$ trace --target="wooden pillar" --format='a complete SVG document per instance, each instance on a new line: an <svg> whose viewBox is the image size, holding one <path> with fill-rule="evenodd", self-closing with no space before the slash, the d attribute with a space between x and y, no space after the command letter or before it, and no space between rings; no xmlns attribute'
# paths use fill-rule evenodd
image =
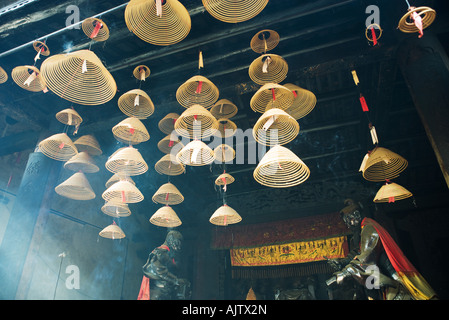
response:
<svg viewBox="0 0 449 320"><path fill-rule="evenodd" d="M436 36L429 31L425 31L423 38L419 39L417 34L407 35L405 40L400 44L398 51L398 60L400 67L413 100L434 151L444 177L449 188L449 60L447 54Z"/></svg>

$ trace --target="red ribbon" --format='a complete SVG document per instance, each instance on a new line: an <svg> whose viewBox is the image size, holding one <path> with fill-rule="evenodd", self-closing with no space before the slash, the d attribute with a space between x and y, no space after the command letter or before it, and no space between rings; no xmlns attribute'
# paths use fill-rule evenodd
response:
<svg viewBox="0 0 449 320"><path fill-rule="evenodd" d="M144 275L142 280L140 289L137 300L150 300L150 293L149 278Z"/></svg>
<svg viewBox="0 0 449 320"><path fill-rule="evenodd" d="M360 104L361 102L363 112L367 112L369 111L368 106L366 100L363 96L360 96Z"/></svg>
<svg viewBox="0 0 449 320"><path fill-rule="evenodd" d="M198 84L197 88L195 92L196 93L198 94L201 93L202 87L203 82L201 81L199 81Z"/></svg>
<svg viewBox="0 0 449 320"><path fill-rule="evenodd" d="M95 38L98 34L102 26L102 23L98 21L97 21L94 29L91 34L90 38L92 39Z"/></svg>
<svg viewBox="0 0 449 320"><path fill-rule="evenodd" d="M378 41L377 42L377 37L374 27L371 27L371 29L373 44L374 46L377 45Z"/></svg>

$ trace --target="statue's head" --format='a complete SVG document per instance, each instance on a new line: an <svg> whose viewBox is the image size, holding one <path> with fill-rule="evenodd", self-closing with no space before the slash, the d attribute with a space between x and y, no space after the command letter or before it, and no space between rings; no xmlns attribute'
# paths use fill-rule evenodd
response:
<svg viewBox="0 0 449 320"><path fill-rule="evenodd" d="M344 201L346 206L340 212L341 215L344 222L348 228L352 228L360 226L360 225L362 221L362 212L361 214L362 209L361 205L359 203L355 203L352 199L348 199Z"/></svg>
<svg viewBox="0 0 449 320"><path fill-rule="evenodd" d="M167 234L165 243L169 246L169 248L174 250L177 251L181 250L183 238L182 234L179 231L175 230L170 230Z"/></svg>

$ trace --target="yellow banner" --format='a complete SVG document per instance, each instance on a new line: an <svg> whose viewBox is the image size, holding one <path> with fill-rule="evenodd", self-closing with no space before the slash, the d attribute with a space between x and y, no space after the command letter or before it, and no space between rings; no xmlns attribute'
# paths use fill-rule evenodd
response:
<svg viewBox="0 0 449 320"><path fill-rule="evenodd" d="M331 259L338 258L344 258L347 253L347 245L345 236L319 240L299 242L250 248L239 248L230 250L231 258L231 264L234 266L244 267L257 266L270 266L291 264L311 262L325 260L324 256Z"/></svg>

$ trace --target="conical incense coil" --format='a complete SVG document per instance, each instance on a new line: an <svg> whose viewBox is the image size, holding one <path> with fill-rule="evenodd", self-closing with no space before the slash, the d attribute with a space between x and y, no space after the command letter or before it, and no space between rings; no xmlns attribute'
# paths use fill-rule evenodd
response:
<svg viewBox="0 0 449 320"><path fill-rule="evenodd" d="M123 120L112 128L112 132L115 138L119 141L133 145L141 143L149 140L150 136L144 124L138 119L134 117L130 117Z"/></svg>
<svg viewBox="0 0 449 320"><path fill-rule="evenodd" d="M274 188L285 188L298 185L306 181L310 175L310 171L303 161L296 156L293 152L286 148L278 145L271 148L262 159L254 171L253 176L256 181L262 185Z"/></svg>
<svg viewBox="0 0 449 320"><path fill-rule="evenodd" d="M46 82L38 68L31 66L19 66L12 69L11 76L14 82L20 87L28 91L37 92L45 90L47 86Z"/></svg>
<svg viewBox="0 0 449 320"><path fill-rule="evenodd" d="M133 89L120 96L118 100L118 105L120 110L125 114L130 117L134 117L140 119L146 119L154 113L155 108L153 103L151 99L147 93L142 90L138 89Z"/></svg>
<svg viewBox="0 0 449 320"><path fill-rule="evenodd" d="M185 168L184 164L183 164L177 160L176 155L170 154L165 154L155 165L155 170L160 174L162 174L172 176L176 176L185 173Z"/></svg>
<svg viewBox="0 0 449 320"><path fill-rule="evenodd" d="M274 108L278 108L284 110L291 106L293 102L294 96L291 90L281 85L274 83L270 83L262 86L253 96L250 101L250 105L252 109L256 112L264 113L267 109Z"/></svg>
<svg viewBox="0 0 449 320"><path fill-rule="evenodd" d="M76 147L70 138L64 133L60 134L56 134L47 138L43 140L39 144L39 150L48 157L60 161L66 161L70 159L79 152Z"/></svg>
<svg viewBox="0 0 449 320"><path fill-rule="evenodd" d="M162 152L166 154L167 154L171 153L175 155L184 147L183 143L179 140L176 134L172 135L169 135L160 140L158 144L158 149Z"/></svg>
<svg viewBox="0 0 449 320"><path fill-rule="evenodd" d="M388 182L380 188L375 197L373 201L373 202L378 203L393 203L398 200L401 200L409 198L413 196L413 195L410 191L403 187L395 183Z"/></svg>
<svg viewBox="0 0 449 320"><path fill-rule="evenodd" d="M147 66L143 65L139 65L133 70L133 74L135 78L141 81L145 81L145 79L149 77L151 73L150 69Z"/></svg>
<svg viewBox="0 0 449 320"><path fill-rule="evenodd" d="M211 216L209 220L212 224L220 226L226 226L230 224L235 224L241 222L242 220L241 216L233 209L227 205L223 205L215 211L213 215Z"/></svg>
<svg viewBox="0 0 449 320"><path fill-rule="evenodd" d="M8 75L5 70L1 67L0 68L0 84L5 83L8 79Z"/></svg>
<svg viewBox="0 0 449 320"><path fill-rule="evenodd" d="M77 104L86 105L99 105L104 104L114 98L117 90L117 86L113 77L105 67L98 57L91 50L80 50L66 54L60 54L49 57L42 63L41 70L42 75L49 89L59 97Z"/></svg>
<svg viewBox="0 0 449 320"><path fill-rule="evenodd" d="M181 163L185 165L196 166L201 166L206 165L211 163L215 160L215 156L214 151L210 148L203 142L199 140L194 140L187 144L184 148L180 150L176 156L176 159Z"/></svg>
<svg viewBox="0 0 449 320"><path fill-rule="evenodd" d="M215 19L228 23L237 23L249 20L253 18L259 14L265 7L268 3L268 0L242 0L238 1L232 0L202 0L203 4L205 8Z"/></svg>
<svg viewBox="0 0 449 320"><path fill-rule="evenodd" d="M214 104L210 110L211 114L217 119L229 119L236 115L238 111L238 109L236 105L230 101L226 99L220 99Z"/></svg>
<svg viewBox="0 0 449 320"><path fill-rule="evenodd" d="M184 201L184 197L178 189L174 185L170 183L165 183L167 184L162 185L155 193L152 198L153 202L166 205L176 205L181 203Z"/></svg>
<svg viewBox="0 0 449 320"><path fill-rule="evenodd" d="M289 114L296 120L300 119L304 117L310 113L316 106L317 100L316 96L310 91L302 88L293 84L285 84L284 86L293 92L294 98L291 106L284 110Z"/></svg>
<svg viewBox="0 0 449 320"><path fill-rule="evenodd" d="M219 124L216 118L206 109L200 105L193 105L183 112L180 116L175 123L174 128L175 130L180 136L192 139L200 139L212 136L218 129Z"/></svg>
<svg viewBox="0 0 449 320"><path fill-rule="evenodd" d="M151 223L157 226L171 228L179 226L183 223L181 221L174 210L169 206L164 206L156 211L149 220L150 222Z"/></svg>
<svg viewBox="0 0 449 320"><path fill-rule="evenodd" d="M83 135L76 140L75 139L74 144L77 148L79 152L84 151L88 153L93 156L97 156L102 154L102 151L98 142L96 138L92 135Z"/></svg>
<svg viewBox="0 0 449 320"><path fill-rule="evenodd" d="M176 96L177 101L184 107L187 108L197 104L202 106L208 109L218 100L219 96L219 91L217 87L208 79L202 76L197 75L191 78L185 82L177 89Z"/></svg>
<svg viewBox="0 0 449 320"><path fill-rule="evenodd" d="M283 110L275 108L267 110L258 120L254 126L253 131L253 136L256 141L263 145L271 146L287 144L295 139L299 133L300 129L298 122Z"/></svg>
<svg viewBox="0 0 449 320"><path fill-rule="evenodd" d="M408 161L401 156L387 149L380 147L376 147L375 149L368 153L365 157L360 170L363 174L363 176L366 180L374 182L382 182L387 180L391 180L398 177L408 166Z"/></svg>
<svg viewBox="0 0 449 320"><path fill-rule="evenodd" d="M224 163L232 161L235 158L236 154L234 149L230 146L225 144L220 144L222 145L219 145L214 149L215 159L220 162Z"/></svg>
<svg viewBox="0 0 449 320"><path fill-rule="evenodd" d="M131 176L140 175L144 173L148 170L148 166L142 157L138 150L132 147L125 147L115 153L107 160L105 165L107 170L114 173L118 173L125 174Z"/></svg>
<svg viewBox="0 0 449 320"><path fill-rule="evenodd" d="M102 197L105 201L109 201L121 203L136 203L140 202L144 200L144 196L136 186L132 183L128 181L122 180L113 184L107 189L103 192Z"/></svg>
<svg viewBox="0 0 449 320"><path fill-rule="evenodd" d="M265 29L258 32L258 33L254 35L250 42L250 45L253 51L257 53L265 53L272 50L279 44L280 38L279 34L276 31Z"/></svg>
<svg viewBox="0 0 449 320"><path fill-rule="evenodd" d="M288 65L286 61L280 56L273 54L265 54L253 61L250 65L248 73L252 81L260 85L263 85L269 83L279 83L283 81L287 77L288 71Z"/></svg>
<svg viewBox="0 0 449 320"><path fill-rule="evenodd" d="M73 171L81 171L84 173L94 173L99 171L99 167L95 164L90 156L87 152L83 151L75 155L64 164L64 168Z"/></svg>
<svg viewBox="0 0 449 320"><path fill-rule="evenodd" d="M91 39L97 41L105 41L109 38L110 32L105 22L99 19L91 17L84 20L82 24L82 29L86 35L87 36Z"/></svg>
<svg viewBox="0 0 449 320"><path fill-rule="evenodd" d="M82 123L83 121L82 117L78 114L78 112L71 108L70 108L59 111L56 115L56 119L60 122L66 125L72 126L76 126Z"/></svg>
<svg viewBox="0 0 449 320"><path fill-rule="evenodd" d="M408 11L400 20L398 25L398 29L405 33L415 33L420 32L429 27L433 23L436 18L436 11L431 8L427 7L411 7ZM422 29L420 30L416 25L413 19L415 15L419 16L422 22Z"/></svg>
<svg viewBox="0 0 449 320"><path fill-rule="evenodd" d="M85 175L81 172L77 172L69 178L55 188L55 192L61 196L75 200L93 200L96 196L89 183Z"/></svg>
<svg viewBox="0 0 449 320"><path fill-rule="evenodd" d="M217 177L216 181L215 179L215 184L219 186L223 186L231 184L235 181L235 178L231 175L227 173L224 173Z"/></svg>
<svg viewBox="0 0 449 320"><path fill-rule="evenodd" d="M158 126L161 131L166 134L171 134L174 129L175 122L176 122L179 117L180 116L176 113L168 113L164 118L159 121Z"/></svg>
<svg viewBox="0 0 449 320"><path fill-rule="evenodd" d="M115 221L114 223L108 226L101 231L99 233L100 236L104 238L111 239L120 239L125 238L125 234L120 227L115 224Z"/></svg>
<svg viewBox="0 0 449 320"><path fill-rule="evenodd" d="M45 56L49 56L50 55L50 51L48 47L44 42L38 41L34 41L33 43L33 47L37 53L38 52L41 55Z"/></svg>
<svg viewBox="0 0 449 320"><path fill-rule="evenodd" d="M189 14L185 7L177 0L165 0L161 1L162 6L158 7L158 0L131 0L126 7L125 12L125 21L129 30L142 40L154 45L165 46L171 45L180 42L189 34L191 27L191 19Z"/></svg>
<svg viewBox="0 0 449 320"><path fill-rule="evenodd" d="M130 216L131 214L128 204L115 201L107 201L102 207L101 209L103 213L112 217L118 218Z"/></svg>
<svg viewBox="0 0 449 320"><path fill-rule="evenodd" d="M135 185L135 183L132 178L124 174L120 173L116 173L105 183L105 187L108 188L115 183L119 181L127 181Z"/></svg>
<svg viewBox="0 0 449 320"><path fill-rule="evenodd" d="M236 133L237 129L237 125L232 121L228 119L218 119L218 125L219 123L218 129L214 134L214 136L225 138L233 136Z"/></svg>

